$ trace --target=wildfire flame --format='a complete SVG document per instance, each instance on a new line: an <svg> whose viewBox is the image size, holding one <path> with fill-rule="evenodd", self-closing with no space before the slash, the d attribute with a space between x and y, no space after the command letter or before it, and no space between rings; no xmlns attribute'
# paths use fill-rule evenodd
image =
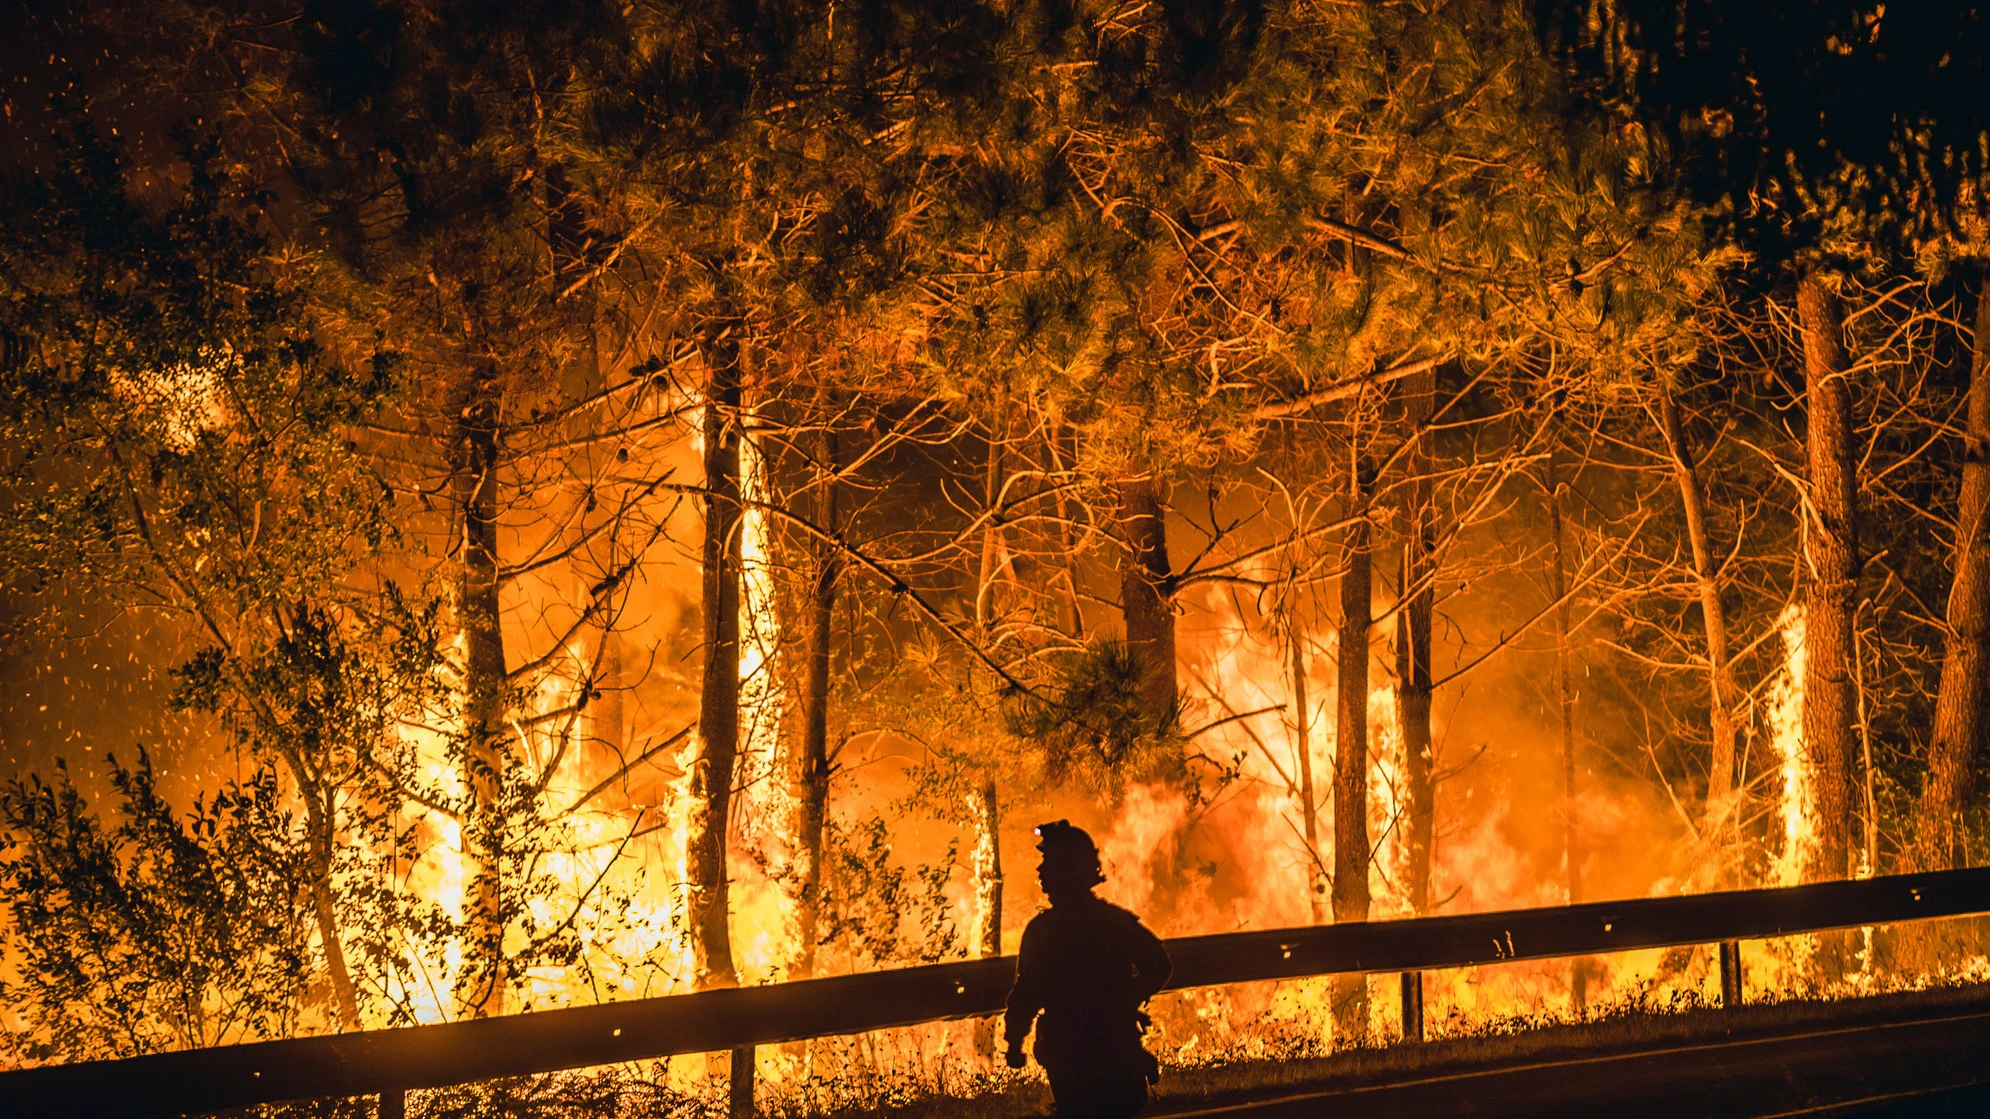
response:
<svg viewBox="0 0 1990 1119"><path fill-rule="evenodd" d="M1790 604L1778 620L1787 658L1771 689L1767 717L1770 745L1776 758L1780 778L1778 804L1781 845L1772 865L1772 883L1781 887L1799 884L1804 864L1815 848L1819 824L1813 783L1803 739L1805 644L1805 616L1800 604Z"/></svg>
<svg viewBox="0 0 1990 1119"><path fill-rule="evenodd" d="M1190 747L1212 773L1196 793L1172 779L1131 783L1106 803L1055 793L1046 807L1094 828L1108 872L1104 895L1141 913L1165 936L1308 924L1323 906L1307 896L1333 867L1334 633L1284 633L1224 595L1188 595L1179 644L1192 717L1216 725ZM683 991L692 971L683 910L689 794L688 753L648 803L591 805L562 819L543 865L563 889L528 902L529 917L543 926L574 909L584 945L579 962L534 968L521 981L530 1005L546 1006ZM781 886L789 792L781 776L781 724L792 706L776 671L781 641L768 518L757 506L770 499L764 457L749 438L743 451L741 744L731 843L734 954L743 984L781 980L800 947L790 898ZM1434 913L1560 904L1559 851L1542 848L1538 799L1515 793L1529 759L1556 755L1537 740L1472 758L1440 757L1430 891ZM1334 1044L1330 983L1326 978L1170 994L1157 1000L1155 1045L1178 1062L1289 1054ZM1407 762L1387 657L1377 658L1367 699L1371 920L1410 917ZM1762 723L1777 770L1774 813L1781 830L1764 877L1772 884L1793 884L1818 827L1801 739L1804 618L1794 606L1779 619L1786 659L1769 690ZM760 1052L758 1073L768 1082L811 1092L827 1068L942 1079L978 1069L954 1024ZM1429 1028L1437 1036L1510 1020L1570 1015L1569 962L1541 961L1432 973L1424 978ZM1590 1006L1684 994L1711 998L1714 982L1705 961L1651 950L1586 962ZM471 873L459 821L435 810L414 811L418 855L401 870L402 888L461 925ZM451 993L465 965L461 936L408 953L410 984L393 994L422 1023L452 1017ZM1629 791L1590 781L1574 809L1595 836L1649 836L1668 824ZM408 731L406 744L442 795L461 796L461 777L446 763L449 727ZM597 785L603 760L574 749L558 765L548 794L554 804L575 804ZM570 707L590 650L572 649L573 679L552 678L530 697L533 715ZM1690 868L1653 864L1642 877L1604 884L1622 896L1670 892ZM1781 981L1795 965L1787 948L1750 949L1751 988ZM964 928L976 903L971 879L992 861L977 851L946 888ZM1032 908L1026 875L1010 874L1004 942L1013 945ZM1371 1037L1388 1037L1398 1028L1396 998L1379 985L1371 1002ZM842 810L889 804L889 781L838 790ZM520 731L520 748L537 761L556 756L555 731ZM1289 640L1306 650L1305 711L1296 704ZM668 1074L681 1087L708 1086L703 1069L680 1061ZM1455 712L1436 714L1431 738L1441 756Z"/></svg>

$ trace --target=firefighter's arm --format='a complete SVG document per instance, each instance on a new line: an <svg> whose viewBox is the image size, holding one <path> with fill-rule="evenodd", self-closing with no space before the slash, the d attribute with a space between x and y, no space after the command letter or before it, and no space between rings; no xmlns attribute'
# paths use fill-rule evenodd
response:
<svg viewBox="0 0 1990 1119"><path fill-rule="evenodd" d="M1134 918L1129 939L1129 955L1136 970L1136 991L1139 1003L1144 1003L1165 986L1172 973L1172 964L1164 945L1158 937Z"/></svg>
<svg viewBox="0 0 1990 1119"><path fill-rule="evenodd" d="M1021 1068L1025 1063L1022 1047L1044 1005L1041 988L1040 964L1036 960L1037 929L1033 925L1025 930L1017 955L1017 978L1007 1000L1005 1014L1006 1061L1011 1068Z"/></svg>

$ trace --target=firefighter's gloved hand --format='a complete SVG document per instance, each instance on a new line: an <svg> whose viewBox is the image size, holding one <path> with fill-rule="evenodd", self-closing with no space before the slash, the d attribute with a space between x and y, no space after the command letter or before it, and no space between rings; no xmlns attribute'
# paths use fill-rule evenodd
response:
<svg viewBox="0 0 1990 1119"><path fill-rule="evenodd" d="M1026 1064L1026 1057L1020 1045L1010 1044L1007 1049L1005 1059L1007 1066L1013 1069L1023 1069Z"/></svg>

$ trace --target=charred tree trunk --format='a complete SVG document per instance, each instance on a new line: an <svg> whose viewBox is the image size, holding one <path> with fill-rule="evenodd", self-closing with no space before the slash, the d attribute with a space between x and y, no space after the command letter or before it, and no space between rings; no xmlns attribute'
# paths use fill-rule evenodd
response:
<svg viewBox="0 0 1990 1119"><path fill-rule="evenodd" d="M974 821L974 844L972 857L975 874L976 923L970 941L977 958L992 958L1002 954L1002 929L1003 877L999 845L1000 810L996 786L992 777L987 777L969 795L970 808Z"/></svg>
<svg viewBox="0 0 1990 1119"><path fill-rule="evenodd" d="M463 825L464 853L473 870L464 969L457 991L462 1011L470 1016L503 1015L509 976L502 943L508 918L502 880L506 824L501 803L507 753L505 717L506 666L499 597L500 586L497 535L500 401L494 369L480 368L472 373L457 415L451 492L461 525L455 604L464 657L464 784L471 798Z"/></svg>
<svg viewBox="0 0 1990 1119"><path fill-rule="evenodd" d="M727 849L731 795L739 742L741 529L742 525L739 412L741 401L740 345L734 322L724 324L705 350L709 371L702 427L705 483L702 561L703 664L697 753L691 769L690 794L693 799L687 827L688 921L699 987L734 986L737 978L730 942Z"/></svg>
<svg viewBox="0 0 1990 1119"><path fill-rule="evenodd" d="M314 782L300 789L305 806L313 880L310 884L313 913L325 955L327 975L332 988L340 1030L360 1029L355 986L343 948L333 893L333 865L335 845L333 792Z"/></svg>
<svg viewBox="0 0 1990 1119"><path fill-rule="evenodd" d="M809 584L802 639L804 681L800 702L801 728L790 767L790 797L796 814L793 843L793 908L798 944L792 976L801 980L813 976L820 920L823 841L830 771L828 739L833 611L842 558L833 543L817 539L814 545L813 577ZM837 532L836 439L832 431L823 432L820 451L824 474L819 484L813 516L817 525L826 532Z"/></svg>
<svg viewBox="0 0 1990 1119"><path fill-rule="evenodd" d="M1718 565L1711 547L1704 490L1693 453L1685 434L1671 386L1661 379L1657 387L1660 426L1667 446L1686 521L1708 652L1711 744L1708 787L1703 812L1704 835L1723 853L1731 841L1736 811L1736 695L1730 662L1726 619L1720 596Z"/></svg>
<svg viewBox="0 0 1990 1119"><path fill-rule="evenodd" d="M1357 518L1345 531L1346 558L1340 589L1342 619L1338 637L1338 708L1334 786L1334 852L1333 911L1336 922L1367 921L1370 907L1367 757L1368 658L1372 615L1371 527L1366 518L1370 496L1369 463L1357 452L1350 482L1349 516ZM1337 1035L1347 1043L1359 1042L1367 1034L1368 1002L1365 976L1337 977L1334 986L1333 1011Z"/></svg>
<svg viewBox="0 0 1990 1119"><path fill-rule="evenodd" d="M1927 780L1918 807L1919 861L1923 869L1959 869L1966 865L1962 812L1973 790L1974 766L1982 732L1982 708L1985 696L1986 644L1990 644L1990 513L1990 278L1978 292L1962 474L1953 557L1954 579L1946 609L1948 631L1936 706Z"/></svg>
<svg viewBox="0 0 1990 1119"><path fill-rule="evenodd" d="M574 573L589 601L588 609L593 616L595 646L586 686L586 733L578 746L588 772L621 765L627 758L622 639L616 628L619 618L617 600L624 578L618 528L608 532L608 577L587 563L586 551L576 553ZM546 167L548 242L552 284L556 291L572 282L589 267L594 247L565 167L554 162ZM604 394L609 388L607 371L603 368L596 288L590 283L577 293L573 315L584 336L578 355L578 373L584 394ZM606 802L615 809L627 809L629 799L624 792ZM577 499L594 509L592 488ZM606 456L605 449L587 453Z"/></svg>
<svg viewBox="0 0 1990 1119"><path fill-rule="evenodd" d="M1294 735L1298 794L1302 819L1301 835L1307 850L1307 898L1312 924L1319 925L1326 923L1328 916L1327 878L1319 844L1317 821L1318 810L1313 770L1310 736L1310 708L1307 685L1307 668L1302 634L1289 605L1287 621L1294 720Z"/></svg>
<svg viewBox="0 0 1990 1119"><path fill-rule="evenodd" d="M1158 717L1172 718L1177 708L1175 621L1172 606L1173 582L1167 547L1163 484L1156 477L1122 483L1120 489L1122 526L1128 552L1121 579L1122 606L1128 647L1141 672L1143 696Z"/></svg>
<svg viewBox="0 0 1990 1119"><path fill-rule="evenodd" d="M1404 597L1396 624L1397 708L1403 752L1407 818L1403 821L1407 895L1415 915L1425 915L1429 910L1434 811L1434 797L1431 719L1433 684L1431 657L1435 563L1435 528L1432 507L1431 458L1426 431L1434 406L1434 373L1425 371L1404 380L1405 424L1410 444L1403 461L1408 480L1404 488L1404 530L1398 588Z"/></svg>
<svg viewBox="0 0 1990 1119"><path fill-rule="evenodd" d="M970 953L973 958L994 958L1002 954L1003 875L1000 854L1000 814L997 790L993 776L987 776L968 796L968 809L973 822L972 864L975 911L975 923L970 935ZM976 1053L986 1060L993 1060L997 1050L998 1020L992 1016L978 1019L974 1025L973 1040Z"/></svg>
<svg viewBox="0 0 1990 1119"><path fill-rule="evenodd" d="M1797 301L1804 349L1808 424L1807 455L1810 510L1803 726L1806 750L1813 777L1820 828L1811 863L1803 869L1806 882L1847 877L1852 826L1851 767L1856 745L1858 699L1854 626L1860 565L1857 531L1857 482L1849 362L1843 343L1843 316L1840 301L1815 269L1798 282Z"/></svg>
<svg viewBox="0 0 1990 1119"><path fill-rule="evenodd" d="M1060 629L1073 640L1083 640L1085 625L1080 598L1077 572L1078 560L1078 542L1073 533L1072 504L1065 493L1059 492L1057 499L1058 516L1056 528L1058 553L1056 581L1059 585L1058 605ZM1047 441L1053 467L1060 481L1066 469L1057 431L1053 428Z"/></svg>
<svg viewBox="0 0 1990 1119"><path fill-rule="evenodd" d="M969 934L970 953L979 959L1001 955L1003 885L999 846L999 802L993 774L983 774L967 795L966 808L972 825L973 843L971 867L975 904L973 924ZM990 433L984 477L984 509L990 516L984 528L976 591L976 638L986 646L996 639L996 624L1004 608L999 589L1009 562L1006 534L998 510L1007 480L1005 434ZM996 1018L977 1019L972 1038L977 1055L992 1060L996 1052Z"/></svg>
<svg viewBox="0 0 1990 1119"><path fill-rule="evenodd" d="M1578 904L1583 897L1582 876L1584 853L1581 845L1576 796L1575 736L1573 727L1574 697L1569 663L1571 624L1564 544L1562 501L1564 485L1558 474L1558 440L1548 453L1546 484L1552 536L1552 592L1557 603L1554 611L1555 673L1562 767L1566 889L1568 904ZM1585 1007L1587 971L1585 961L1578 959L1572 963L1570 987L1572 1004L1578 1013Z"/></svg>
<svg viewBox="0 0 1990 1119"><path fill-rule="evenodd" d="M622 671L622 640L612 624L614 608L603 606L604 623L597 636L597 649L587 703L588 753L608 765L616 765L626 758L625 743L626 712ZM609 802L617 809L627 807L626 798L616 797Z"/></svg>
<svg viewBox="0 0 1990 1119"><path fill-rule="evenodd" d="M1005 483L1006 436L999 432L990 434L984 473L983 509L987 519L982 534L982 547L976 584L975 623L979 639L986 645L997 638L996 627L1002 612L998 589L1010 562L1006 537L999 508Z"/></svg>

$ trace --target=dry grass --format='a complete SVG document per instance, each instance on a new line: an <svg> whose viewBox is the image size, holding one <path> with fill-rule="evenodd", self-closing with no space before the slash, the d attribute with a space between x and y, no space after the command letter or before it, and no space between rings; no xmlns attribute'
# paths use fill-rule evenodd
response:
<svg viewBox="0 0 1990 1119"><path fill-rule="evenodd" d="M1485 1032L1427 1043L1350 1050L1324 1057L1214 1065L1182 1072L1164 1082L1150 1115L1217 1104L1284 1089L1328 1090L1364 1086L1412 1075L1435 1075L1560 1058L1656 1050L1715 1040L1769 1036L1807 1027L1840 1027L1896 1020L1909 1015L1943 1011L1990 1010L1990 984L1969 984L1848 999L1796 998L1728 1010L1700 1005L1669 1007L1631 1006L1610 1011L1591 1021L1537 1026L1522 1018L1499 1024Z"/></svg>
<svg viewBox="0 0 1990 1119"><path fill-rule="evenodd" d="M1841 1027L1890 1021L1917 1014L1990 1010L1990 982L1957 982L1914 990L1837 999L1803 995L1723 1011L1688 996L1663 1002L1635 1001L1596 1011L1581 1023L1523 1016L1483 1025L1470 1034L1415 1045L1391 1044L1321 1055L1316 1044L1295 1041L1286 1052L1246 1059L1214 1059L1166 1069L1148 1114L1158 1116L1287 1091L1329 1091L1526 1062L1664 1049L1713 1040L1769 1036L1807 1027ZM661 1063L649 1063L480 1084L409 1095L409 1114L427 1119L572 1119L580 1116L625 1119L720 1119L725 1115L721 1082L693 1094L662 1086ZM882 1075L808 1083L761 1093L762 1114L773 1119L1034 1119L1051 1113L1050 1095L1040 1077L999 1070L959 1072L940 1086L923 1077ZM371 1100L275 1106L237 1114L275 1119L371 1119Z"/></svg>
<svg viewBox="0 0 1990 1119"><path fill-rule="evenodd" d="M1148 1112L1152 1116L1233 1102L1284 1090L1352 1088L1417 1075L1438 1075L1516 1063L1666 1048L1711 1040L1772 1035L1808 1026L1850 1026L1930 1012L1990 1009L1990 984L1970 983L1854 998L1795 997L1726 1011L1689 1000L1657 1005L1635 1003L1608 1009L1579 1024L1518 1018L1495 1023L1473 1034L1415 1045L1400 1044L1348 1050L1324 1056L1297 1053L1285 1058L1211 1062L1167 1069ZM1049 1114L1049 1099L1041 1082L990 1084L987 1092L974 1096L906 1100L895 1105L842 1108L817 1114L827 1119L881 1116L891 1119L941 1119L952 1116L976 1119L1026 1119Z"/></svg>

